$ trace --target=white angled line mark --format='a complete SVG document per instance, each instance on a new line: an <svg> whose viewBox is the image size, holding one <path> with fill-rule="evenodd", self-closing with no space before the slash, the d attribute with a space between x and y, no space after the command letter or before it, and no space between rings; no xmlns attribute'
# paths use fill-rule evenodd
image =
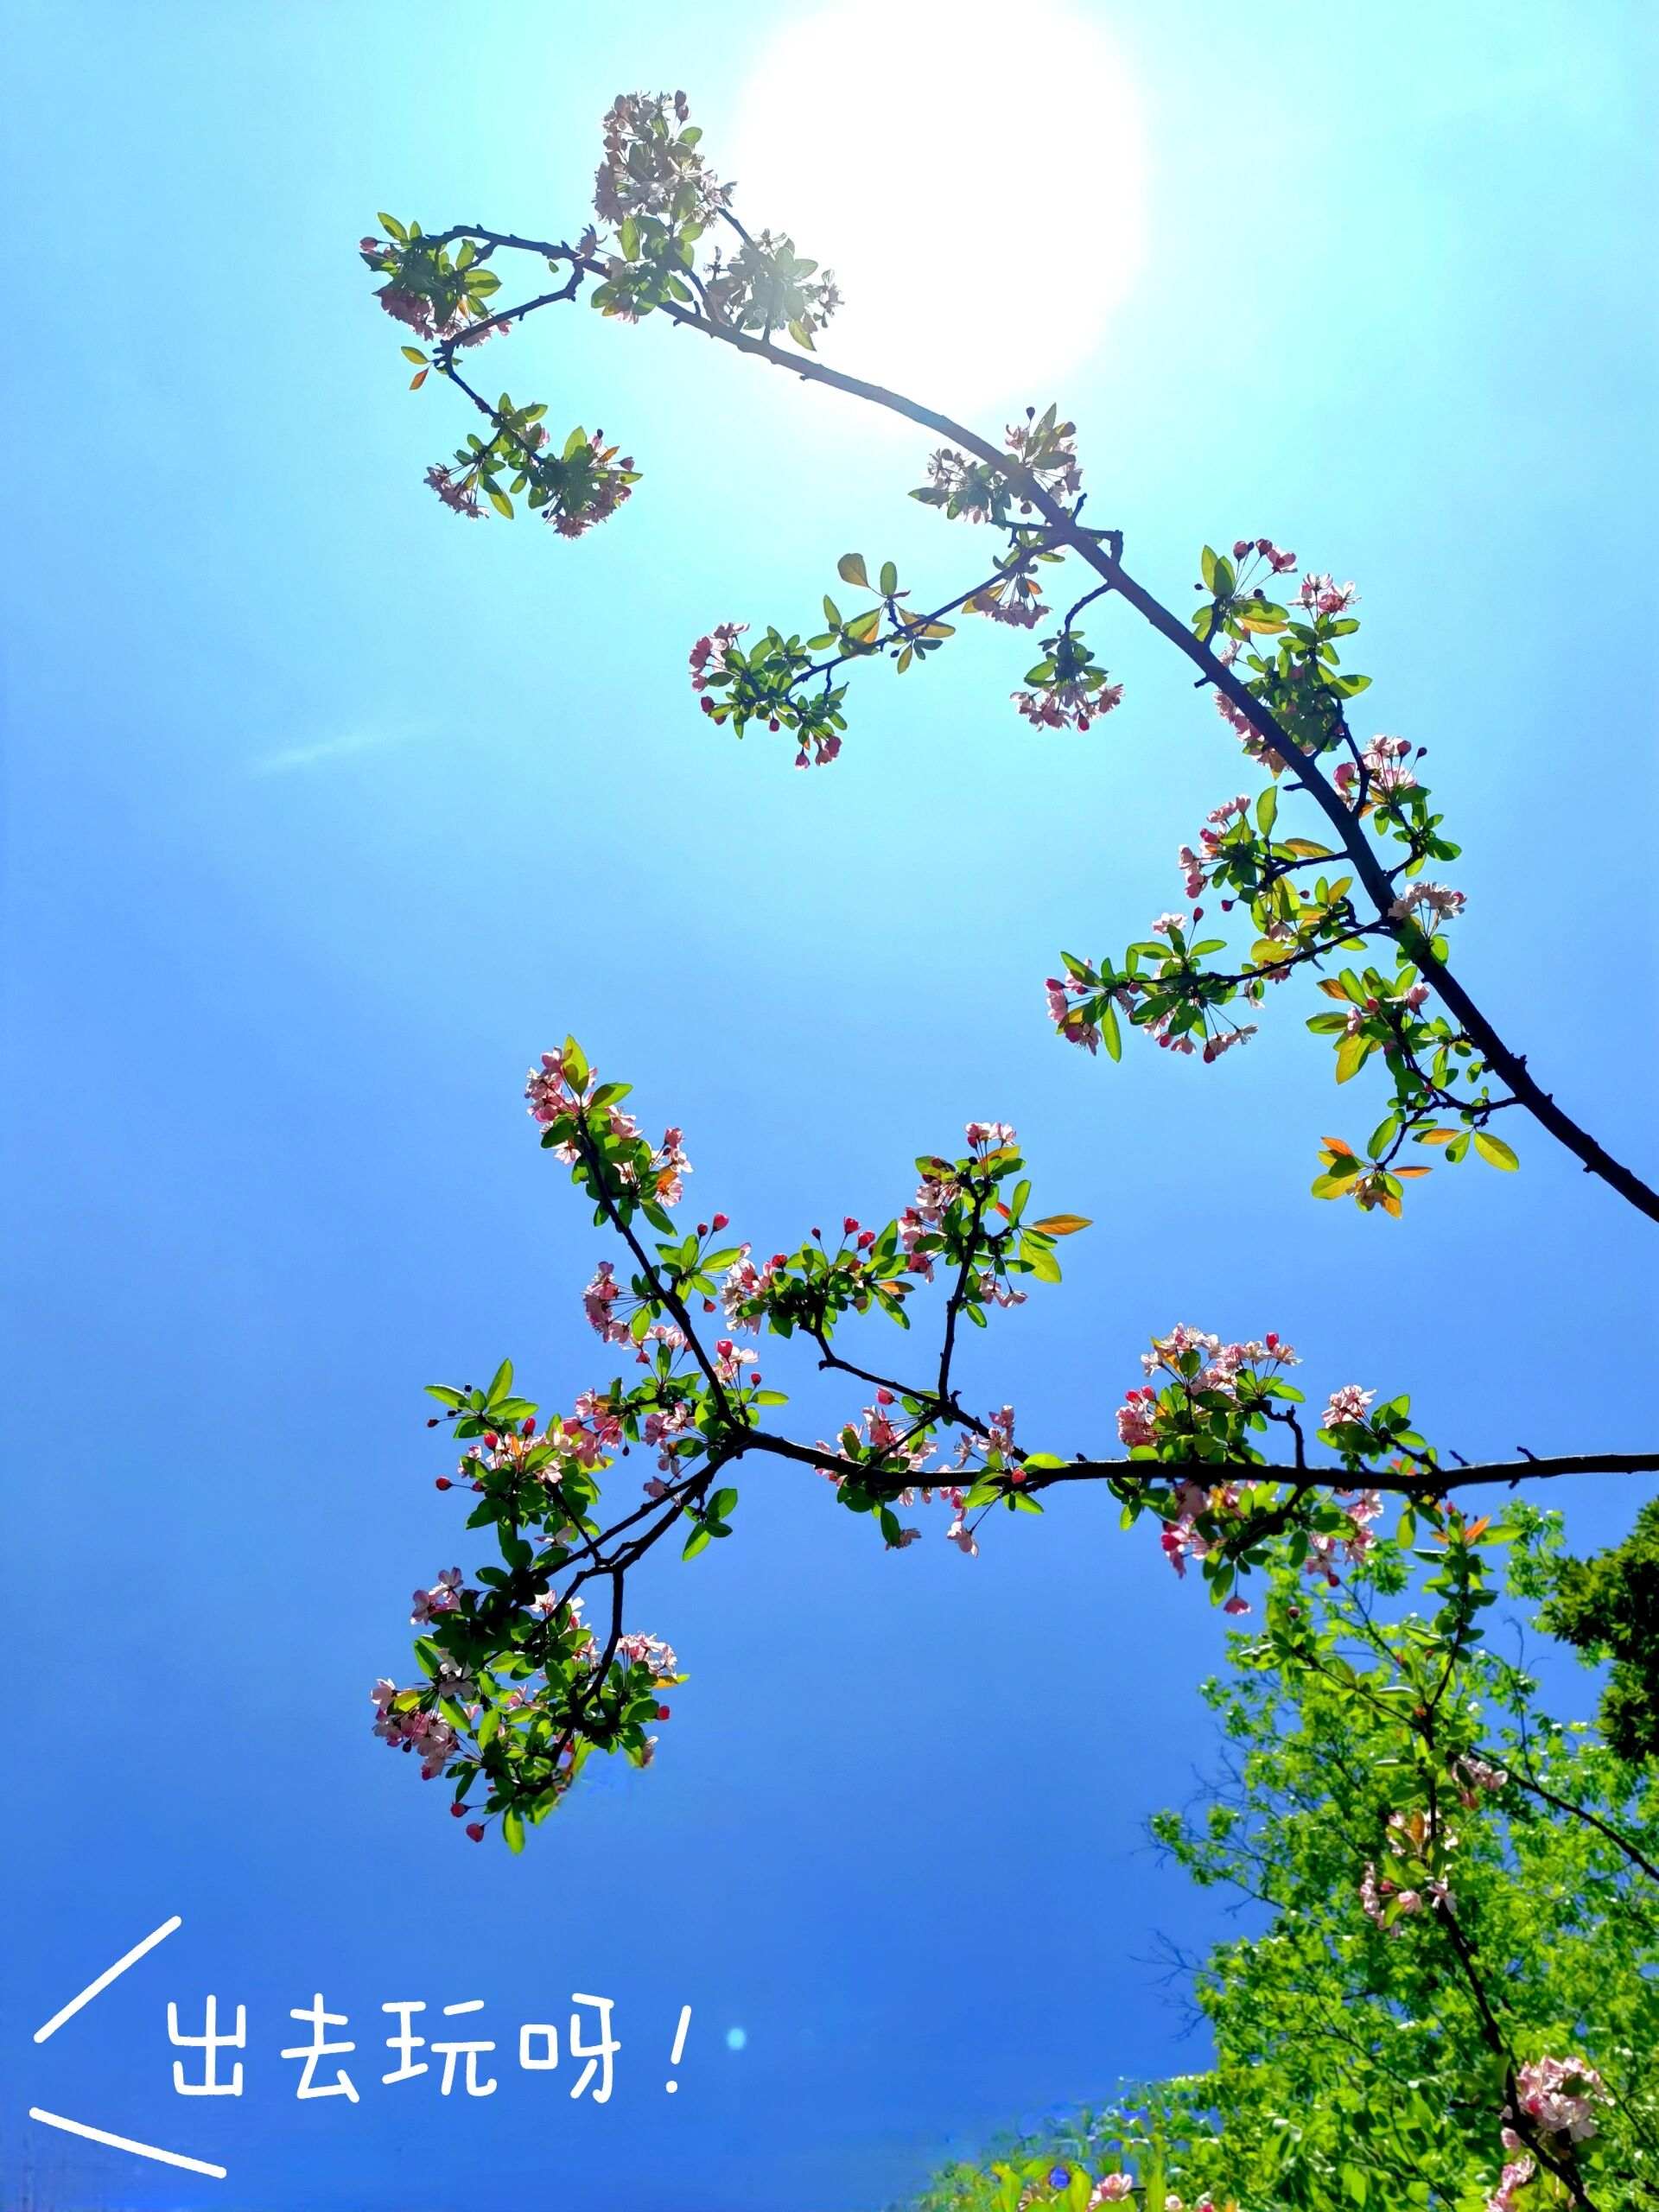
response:
<svg viewBox="0 0 1659 2212"><path fill-rule="evenodd" d="M100 1974L35 2032L34 2042L41 2044L70 2018L109 1986L113 1980L181 1925L181 1916L174 1916Z"/></svg>
<svg viewBox="0 0 1659 2212"><path fill-rule="evenodd" d="M226 2178L226 2168L153 2146L31 2107L29 2114L32 2120L98 2143L175 2167L218 2178Z"/></svg>

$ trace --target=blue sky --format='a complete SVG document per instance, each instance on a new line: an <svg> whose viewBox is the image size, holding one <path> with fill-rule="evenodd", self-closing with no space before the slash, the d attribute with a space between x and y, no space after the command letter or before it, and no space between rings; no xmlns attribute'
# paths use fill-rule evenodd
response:
<svg viewBox="0 0 1659 2212"><path fill-rule="evenodd" d="M1311 1382L1412 1389L1426 1427L1466 1453L1647 1445L1637 1395L1655 1314L1643 1227L1538 1135L1522 1133L1523 1173L1474 1168L1422 1185L1402 1224L1306 1196L1316 1138L1339 1103L1293 1007L1217 1068L1135 1050L1096 1065L1046 1034L1038 985L1060 945L1093 951L1176 902L1174 847L1236 785L1236 755L1177 670L1116 617L1101 632L1126 708L1087 738L1032 734L1012 716L1026 648L987 626L902 683L867 676L842 761L811 777L780 742L713 732L685 686L690 642L721 618L809 620L837 556L891 553L943 594L966 579L956 537L904 498L926 449L848 404L586 311L493 352L516 394L623 436L645 475L623 513L582 543L447 517L420 485L461 433L455 396L407 393L353 243L378 209L574 229L597 153L597 119L619 86L684 84L715 165L781 23L808 11L642 4L615 31L546 4L12 9L8 162L19 284L7 369L13 403L6 602L9 1339L15 1441L6 1555L13 1565L14 1751L6 1811L6 2203L866 2212L914 2185L929 2164L1044 2107L1192 2065L1146 1960L1160 1930L1198 1942L1220 1923L1144 1851L1145 1815L1189 1793L1206 1738L1194 1686L1219 1649L1217 1626L1096 1499L1001 1534L976 1563L937 1541L887 1557L810 1479L752 1478L739 1536L641 1583L635 1617L676 1644L690 1680L652 1771L588 1786L520 1861L474 1847L369 1732L366 1688L404 1669L410 1590L454 1559L474 1564L423 1426L423 1384L481 1376L510 1353L544 1402L599 1374L576 1298L598 1249L582 1208L537 1148L519 1098L523 1070L573 1029L647 1121L683 1123L699 1211L723 1207L763 1252L849 1210L868 1219L906 1202L917 1152L948 1145L969 1116L1014 1122L1044 1198L1094 1218L1067 1253L1067 1279L975 1347L982 1394L1014 1401L1022 1437L1068 1452L1109 1434L1149 1331L1179 1318L1302 1347ZM1428 745L1469 898L1457 956L1484 1000L1589 1126L1650 1166L1654 944L1630 828L1656 799L1649 531L1654 328L1643 267L1652 156L1642 145L1644 10L1526 5L1351 10L1270 36L1232 10L1075 10L1110 41L1147 149L1141 272L1058 396L1079 429L1096 519L1122 522L1132 565L1181 605L1198 546L1265 531L1363 593L1376 725ZM611 2104L508 2068L487 2105L440 2104L429 2081L383 2088L377 2044L392 1998L484 2001L509 2060L518 2024L614 1996L623 2049ZM1043 287L1090 222L995 166L995 73L953 79L948 45L918 103L944 101L982 134L988 185L1029 200L1033 275L998 278L1040 339ZM171 2088L166 2000L249 2012L247 2094L187 2101ZM355 2035L361 2104L298 2104L288 2014L321 1988ZM31 2102L230 2169L224 2183L29 2129ZM108 1961L171 1913L183 1926L101 2000L38 2049L33 2028ZM1582 1545L1615 1534L1634 1492L1586 1486L1572 1528ZM694 2006L677 2095L663 2091L683 2003ZM800 1377L802 1421L854 1409ZM1054 132L1089 129L1056 75Z"/></svg>

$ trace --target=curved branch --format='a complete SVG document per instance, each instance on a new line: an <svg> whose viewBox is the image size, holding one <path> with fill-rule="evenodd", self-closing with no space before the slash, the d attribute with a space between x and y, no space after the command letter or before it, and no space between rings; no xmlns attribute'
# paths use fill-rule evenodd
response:
<svg viewBox="0 0 1659 2212"><path fill-rule="evenodd" d="M1121 533L1087 529L1008 454L954 419L892 389L779 348L768 339L728 327L671 301L657 308L667 320L811 383L884 409L951 441L1004 475L1042 517L1056 541L1076 551L1131 607L1199 670L1203 679L1226 696L1273 749L1296 764L1306 787L1331 824L1381 916L1388 917L1395 888L1358 817L1320 771L1318 761L1189 628L1122 567ZM1649 1218L1659 1223L1659 1192L1611 1154L1563 1109L1529 1071L1526 1056L1510 1049L1462 982L1440 960L1427 958L1421 973L1500 1077L1537 1122L1593 1173ZM603 264L569 246L462 226L441 234L437 243L469 236L487 245L520 249L570 264L572 274L604 275ZM1421 933L1408 922L1395 924L1389 932L1414 960Z"/></svg>

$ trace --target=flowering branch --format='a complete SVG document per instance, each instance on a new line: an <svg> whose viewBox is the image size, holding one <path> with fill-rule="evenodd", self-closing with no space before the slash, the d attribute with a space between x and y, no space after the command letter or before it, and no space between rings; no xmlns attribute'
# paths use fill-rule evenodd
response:
<svg viewBox="0 0 1659 2212"><path fill-rule="evenodd" d="M1131 1525L1147 1516L1177 1575L1196 1564L1213 1603L1248 1614L1250 1580L1279 1561L1332 1585L1371 1554L1385 1497L1400 1501L1402 1539L1421 1523L1444 1548L1464 1600L1456 1634L1472 1633L1484 1520L1466 1521L1452 1494L1586 1472L1659 1472L1659 1452L1581 1454L1447 1465L1412 1425L1409 1401L1346 1384L1331 1392L1310 1439L1288 1372L1299 1357L1278 1335L1236 1344L1182 1325L1155 1339L1116 1418L1125 1457L1065 1459L1016 1444L1013 1408L980 1414L963 1405L955 1377L962 1329L1026 1300L1026 1282L1058 1283L1058 1243L1090 1225L1074 1213L1037 1214L1015 1132L997 1122L970 1122L961 1156L922 1155L914 1200L880 1228L846 1216L833 1240L819 1230L760 1265L720 1211L687 1233L675 1224L691 1166L677 1126L653 1144L623 1103L630 1086L601 1080L573 1039L530 1071L525 1095L542 1140L621 1246L626 1274L601 1260L582 1296L588 1324L645 1374L590 1389L544 1423L505 1362L487 1389L434 1387L441 1414L466 1444L461 1484L475 1498L467 1527L493 1529L503 1561L467 1582L456 1567L414 1598L423 1684L376 1686L377 1733L454 1784L454 1809L477 1839L497 1817L512 1847L556 1806L594 1750L650 1763L663 1690L684 1678L668 1644L623 1629L627 1573L679 1528L686 1560L731 1535L739 1492L721 1478L747 1460L779 1460L828 1478L842 1507L874 1520L887 1550L904 1550L922 1534L900 1516L938 1501L950 1510L947 1539L971 1557L990 1512L1041 1513L1040 1493L1068 1483L1104 1482ZM765 1335L810 1343L819 1371L844 1374L873 1391L873 1403L814 1444L766 1425L785 1394L763 1386L756 1354L738 1339ZM944 1291L937 1353L916 1382L843 1354L836 1334L851 1319L879 1313L908 1332L917 1294L937 1279ZM607 1503L606 1478L639 1445L658 1454L640 1504ZM588 1584L609 1586L609 1629L601 1639L582 1618ZM1442 1681L1421 1700L1431 1724L1460 1648L1448 1630ZM1294 1456L1270 1459L1259 1440L1281 1429ZM1301 1646L1282 1619L1270 1625L1287 1651ZM1310 1465L1310 1442L1332 1456Z"/></svg>
<svg viewBox="0 0 1659 2212"><path fill-rule="evenodd" d="M1333 1034L1339 1084L1375 1056L1393 1078L1393 1100L1363 1155L1342 1139L1326 1139L1314 1192L1397 1215L1407 1180L1431 1171L1400 1160L1408 1141L1512 1169L1516 1154L1490 1127L1497 1112L1518 1105L1639 1211L1659 1221L1659 1194L1559 1107L1451 969L1442 925L1462 910L1463 894L1418 880L1426 861L1454 857L1402 738L1355 739L1345 710L1370 679L1339 671L1336 640L1354 632L1353 588L1310 573L1287 607L1247 574L1258 560L1268 582L1296 564L1268 539L1238 540L1230 559L1205 549L1200 609L1184 621L1124 568L1122 532L1086 525L1073 424L1032 410L1000 447L934 409L820 361L814 340L839 303L836 285L785 237L746 230L704 159L683 95L620 95L607 115L591 225L574 245L462 224L429 237L388 217L359 250L384 282L380 304L429 346L408 348L420 385L431 369L459 385L490 427L428 475L440 499L459 513L511 515L518 495L566 536L579 536L617 510L639 479L631 459L578 428L554 455L540 407L489 402L460 374L456 355L591 285L593 303L609 318L633 322L652 313L752 357L915 423L944 439L916 497L1006 538L993 574L923 617L907 613L891 562L871 587L861 555L844 556L838 572L879 602L847 622L826 598L827 632L810 640L772 627L746 652L736 624L721 624L693 649L693 685L712 720L791 732L802 767L835 760L846 727L833 671L855 658L886 657L907 671L954 634L943 616L962 608L1024 628L1039 620L1038 565L1075 556L1101 581L1078 598L1014 699L1033 726L1085 731L1122 698L1075 625L1090 602L1116 597L1177 648L1272 780L1258 798L1217 810L1198 849L1181 849L1190 897L1212 884L1247 904L1259 934L1248 967L1205 968L1223 942L1196 936L1203 912L1164 918L1166 944L1131 946L1123 968L1071 958L1047 989L1057 1031L1072 1042L1118 1054L1120 1014L1169 1048L1212 1059L1255 1033L1255 1025L1217 1019L1236 996L1257 1007L1269 985L1380 936L1395 947L1395 972L1345 970L1320 986L1341 1005L1309 1025ZM539 257L563 282L507 309L491 311L499 252ZM1280 789L1309 797L1336 840L1332 848L1273 835ZM1353 874L1297 890L1297 867L1341 855ZM723 230L741 241L729 261L705 241ZM1403 845L1405 858L1386 865L1377 837Z"/></svg>

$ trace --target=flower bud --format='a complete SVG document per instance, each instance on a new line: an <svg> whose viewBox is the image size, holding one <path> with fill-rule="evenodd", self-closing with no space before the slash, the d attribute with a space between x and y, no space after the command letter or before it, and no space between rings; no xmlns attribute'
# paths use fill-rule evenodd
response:
<svg viewBox="0 0 1659 2212"><path fill-rule="evenodd" d="M468 1823L466 1832L469 1838L475 1842L481 1842L485 1831L483 1824L480 1822Z"/></svg>
<svg viewBox="0 0 1659 2212"><path fill-rule="evenodd" d="M441 1491L445 1491L453 1486L452 1479L446 1476L441 1476L435 1478L435 1487Z"/></svg>
<svg viewBox="0 0 1659 2212"><path fill-rule="evenodd" d="M712 1226L715 1231L722 1230L728 1225L729 1217L722 1212L718 1212L713 1217Z"/></svg>

